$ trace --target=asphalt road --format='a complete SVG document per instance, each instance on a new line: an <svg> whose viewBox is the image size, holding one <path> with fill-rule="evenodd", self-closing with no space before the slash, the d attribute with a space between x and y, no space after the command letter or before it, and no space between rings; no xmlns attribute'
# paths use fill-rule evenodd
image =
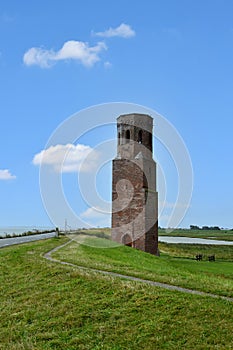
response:
<svg viewBox="0 0 233 350"><path fill-rule="evenodd" d="M1 248L13 245L18 244L35 241L39 240L44 239L55 237L56 233L57 232L50 232L52 233L35 234L37 235L25 236L12 238L8 238L0 239L0 248Z"/></svg>

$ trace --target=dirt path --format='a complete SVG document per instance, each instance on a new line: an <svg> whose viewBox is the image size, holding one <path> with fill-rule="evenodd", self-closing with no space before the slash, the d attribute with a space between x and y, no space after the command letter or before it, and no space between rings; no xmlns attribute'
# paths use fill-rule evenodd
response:
<svg viewBox="0 0 233 350"><path fill-rule="evenodd" d="M214 298L218 298L233 302L233 298L222 296L204 292L199 291L185 288L172 285L143 279L131 276L121 274L113 272L96 269L88 267L81 266L71 263L54 259L51 255L58 250L64 247L72 242L72 239L64 244L55 248L43 255L43 257L52 262L70 266L80 269L85 270L96 272L102 274L120 278L139 282L148 284L153 286L162 288L170 290L177 291L185 293L197 295L206 296Z"/></svg>

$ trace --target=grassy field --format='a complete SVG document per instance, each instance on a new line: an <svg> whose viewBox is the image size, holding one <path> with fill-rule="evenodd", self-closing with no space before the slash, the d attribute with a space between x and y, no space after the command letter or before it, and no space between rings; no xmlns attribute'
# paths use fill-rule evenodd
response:
<svg viewBox="0 0 233 350"><path fill-rule="evenodd" d="M222 300L170 291L130 281L131 282L50 262L43 258L43 254L66 241L66 237L58 239L53 239L0 249L0 259L1 269L0 280L1 298L0 315L1 319L0 338L0 350L12 350L25 349L32 350L63 349L71 350L82 349L105 349L116 350L125 349L129 350L140 349L156 350L165 349L232 349L233 303ZM119 260L123 259L121 269L127 265L128 271L136 271L136 266L145 273L145 266L155 266L159 268L158 261L167 262L168 272L177 259L178 249L168 253L169 246L165 247L160 259L126 247L111 248L111 249L92 247L73 243L55 254L66 255L67 260L74 260L78 262L77 257L82 252L82 258L86 257L89 264L93 266L106 258L105 264L120 266ZM173 268L178 270L189 261L200 267L204 266L205 262L194 262L187 258L188 248L183 247L182 263ZM230 282L230 271L226 272L222 271L225 279ZM219 264L233 264L229 261L222 261ZM218 265L218 262L211 265L208 263L211 268ZM192 273L185 277L192 279ZM131 259L132 269L128 266ZM100 258L100 251L105 257ZM108 254L113 253L111 260ZM231 294L229 289L226 294Z"/></svg>
<svg viewBox="0 0 233 350"><path fill-rule="evenodd" d="M62 249L56 252L53 256L57 259L73 263L82 266L105 270L161 282L221 295L233 297L233 247L229 246L213 246L165 244L160 243L159 247L161 253L160 258L151 255L125 246L117 245L109 240L80 235L74 236L74 241ZM197 253L204 254L203 261L197 262L194 258ZM214 254L217 260L212 263L208 261L207 257Z"/></svg>

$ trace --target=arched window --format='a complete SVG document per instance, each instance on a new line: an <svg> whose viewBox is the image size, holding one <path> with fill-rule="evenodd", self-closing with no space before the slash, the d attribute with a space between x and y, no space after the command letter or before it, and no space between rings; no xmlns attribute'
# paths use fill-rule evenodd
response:
<svg viewBox="0 0 233 350"><path fill-rule="evenodd" d="M126 143L128 143L130 139L130 130L126 130Z"/></svg>
<svg viewBox="0 0 233 350"><path fill-rule="evenodd" d="M122 237L122 242L123 244L128 246L132 246L132 240L131 236L127 233Z"/></svg>
<svg viewBox="0 0 233 350"><path fill-rule="evenodd" d="M139 130L138 135L138 143L141 144L142 142L142 130Z"/></svg>
<svg viewBox="0 0 233 350"><path fill-rule="evenodd" d="M120 131L118 134L118 145L120 145Z"/></svg>

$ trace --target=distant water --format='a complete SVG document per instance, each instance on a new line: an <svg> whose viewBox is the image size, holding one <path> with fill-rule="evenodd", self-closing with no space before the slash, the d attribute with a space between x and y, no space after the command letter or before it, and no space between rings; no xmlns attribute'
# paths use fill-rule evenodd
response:
<svg viewBox="0 0 233 350"><path fill-rule="evenodd" d="M21 234L25 232L32 231L37 231L35 230L41 231L50 230L54 229L54 227L42 226L7 226L5 227L0 227L0 236L4 237L7 234L11 234L9 235L17 234L15 235Z"/></svg>
<svg viewBox="0 0 233 350"><path fill-rule="evenodd" d="M210 239L193 238L187 237L182 237L164 236L159 236L159 238L158 238L160 242L178 244L198 244L217 245L233 245L233 241L216 240Z"/></svg>

